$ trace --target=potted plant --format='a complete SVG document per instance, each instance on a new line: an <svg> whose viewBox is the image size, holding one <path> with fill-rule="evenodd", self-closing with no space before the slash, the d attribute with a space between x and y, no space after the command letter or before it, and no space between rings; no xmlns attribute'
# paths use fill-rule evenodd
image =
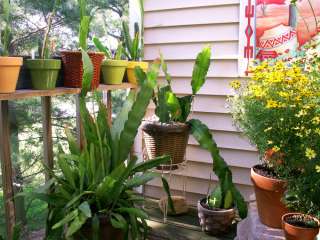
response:
<svg viewBox="0 0 320 240"><path fill-rule="evenodd" d="M122 60L123 51L123 47L121 42L118 43L118 46L116 51L115 52L114 56L108 48L103 46L102 42L97 38L93 38L93 41L96 47L99 51L104 53L107 59L102 63L101 68L103 83L106 84L114 85L121 84L123 80L126 68L128 64L128 60Z"/></svg>
<svg viewBox="0 0 320 240"><path fill-rule="evenodd" d="M55 88L58 77L59 72L61 68L61 60L53 59L49 59L49 51L50 53L49 46L50 42L49 37L52 24L52 20L55 14L57 3L58 5L58 0L55 0L52 11L49 15L48 20L48 26L44 36L40 54L40 59L26 59L26 66L30 71L32 82L33 89L40 90L49 90Z"/></svg>
<svg viewBox="0 0 320 240"><path fill-rule="evenodd" d="M236 209L237 209L241 218L245 218L247 215L247 206L242 196L235 186L232 181L232 175L231 171L220 154L217 145L212 137L211 133L207 126L200 121L195 119L193 119L188 121L191 131L191 133L199 143L201 147L210 152L213 160L213 170L220 180L216 188L205 198L198 201L198 214L202 230L211 235L216 235L227 232L233 222L236 215Z"/></svg>
<svg viewBox="0 0 320 240"><path fill-rule="evenodd" d="M311 57L313 50L307 56L305 49L294 57L290 56L290 59L278 59L265 61L252 68L252 76L246 83L241 85L239 81L235 81L231 84L236 91L235 97L230 98L231 112L236 123L248 138L256 145L263 160L261 165L254 166L251 170L251 178L254 184L259 216L262 223L270 227L281 228L281 217L289 211L282 200L285 191L290 183L289 179L296 179L303 171L305 165L316 157L320 152L318 141L320 132L318 126L320 122L317 109L320 85L317 77L318 73L307 73L305 69L316 67L315 56Z"/></svg>
<svg viewBox="0 0 320 240"><path fill-rule="evenodd" d="M137 84L137 79L135 75L135 67L139 66L145 73L147 70L149 65L148 62L142 61L141 60L142 56L141 45L141 38L139 26L137 22L134 25L134 38L132 38L129 31L129 27L127 23L124 20L122 24L123 28L124 47L125 51L124 52L129 61L128 63L127 70L127 74L128 82L130 83Z"/></svg>
<svg viewBox="0 0 320 240"><path fill-rule="evenodd" d="M16 89L17 82L19 75L20 69L23 62L23 58L19 57L9 57L9 46L11 31L11 24L10 5L9 0L2 0L3 15L4 29L1 33L0 46L0 54L1 52L0 61L0 73L1 77L0 86L0 93L13 93Z"/></svg>
<svg viewBox="0 0 320 240"><path fill-rule="evenodd" d="M77 51L61 51L61 55L63 64L64 76L64 85L67 87L75 87L80 88L82 85L82 75L83 77L81 51L79 50ZM78 2L80 13L79 38L79 49L83 49L87 50L88 48L87 42L89 33L90 25L92 17L88 15L87 4L87 0L78 0ZM92 84L92 89L98 88L100 81L100 70L101 64L104 58L104 54L99 52L88 52L94 68Z"/></svg>
<svg viewBox="0 0 320 240"><path fill-rule="evenodd" d="M176 96L171 87L171 77L168 72L167 65L161 55L162 69L166 77L166 84L158 87L156 92L155 90L153 101L156 107L155 110L156 118L145 120L142 127L143 133L143 137L145 142L147 153L149 159L166 154L171 156L171 164L161 167L161 169L176 169L181 163L185 161L184 157L189 137L190 125L186 122L190 113L193 100L195 96L205 82L207 73L210 65L211 51L211 47L205 47L198 55L193 70L191 85L193 94L181 97Z"/></svg>
<svg viewBox="0 0 320 240"><path fill-rule="evenodd" d="M48 202L49 206L49 212L47 222L47 237L51 239L59 239L63 236L75 239L129 239L146 239L148 228L146 220L149 215L139 206L144 200L134 189L146 183L158 175L147 171L170 160L168 156L163 156L147 162L138 163L136 156L129 156L135 137L155 88L159 68L158 64L152 65L151 69L141 81L139 92L132 91L129 95L122 110L110 128L107 122L107 110L98 94L93 94L100 109L95 118L90 114L86 106L86 96L90 88L93 68L88 55L83 50L82 55L84 65L83 86L80 96L80 109L83 126L85 143L83 150L79 148L73 136L67 128L66 133L69 144L69 153L65 153L61 147L57 162L60 169L57 173L49 170L52 178L41 190L33 195ZM166 188L169 193L167 182L163 179Z"/></svg>

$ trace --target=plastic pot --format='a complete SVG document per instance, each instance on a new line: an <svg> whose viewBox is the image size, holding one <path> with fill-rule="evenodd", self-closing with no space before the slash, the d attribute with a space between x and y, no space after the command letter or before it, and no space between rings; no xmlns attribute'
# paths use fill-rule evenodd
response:
<svg viewBox="0 0 320 240"><path fill-rule="evenodd" d="M254 185L255 194L256 196L257 206L259 217L261 222L266 225L273 228L281 229L282 225L282 216L288 212L288 210L282 201L283 196L286 189L287 182L282 180L270 178L263 176L259 174L255 171L255 166L251 170L251 179Z"/></svg>
<svg viewBox="0 0 320 240"><path fill-rule="evenodd" d="M129 61L128 64L127 68L127 72L128 82L133 84L137 84L137 79L135 75L135 70L134 72L135 67L139 66L145 72L147 72L149 65L149 63L147 62L143 62Z"/></svg>
<svg viewBox="0 0 320 240"><path fill-rule="evenodd" d="M103 62L101 66L102 76L103 84L114 85L122 84L126 68L128 65L128 61L124 60L107 60Z"/></svg>
<svg viewBox="0 0 320 240"><path fill-rule="evenodd" d="M310 228L292 225L292 224L287 222L287 219L292 216L297 215L302 215L304 214L296 213L287 213L289 214L285 214L282 218L282 227L284 231L286 240L315 240L319 232L319 220L313 217L307 215L308 218L312 219L316 222L318 223L318 227L312 228L310 226Z"/></svg>
<svg viewBox="0 0 320 240"><path fill-rule="evenodd" d="M203 199L198 201L197 208L198 206L198 215L200 223L202 230L203 231L210 235L219 235L225 233L229 231L235 217L235 209L220 209L214 210L206 208L202 205L204 204L206 199L205 198Z"/></svg>
<svg viewBox="0 0 320 240"><path fill-rule="evenodd" d="M50 59L28 59L30 60L26 60L26 63L27 67L30 71L33 89L40 90L50 90L55 88L61 66L61 62L60 60Z"/></svg>
<svg viewBox="0 0 320 240"><path fill-rule="evenodd" d="M20 69L23 63L23 58L21 57L0 57L0 93L10 93L15 92L19 75Z"/></svg>

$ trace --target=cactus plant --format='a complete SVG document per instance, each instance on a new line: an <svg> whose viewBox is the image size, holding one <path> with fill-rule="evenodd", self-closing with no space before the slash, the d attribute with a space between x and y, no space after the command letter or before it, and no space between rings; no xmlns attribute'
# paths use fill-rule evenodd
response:
<svg viewBox="0 0 320 240"><path fill-rule="evenodd" d="M140 61L142 57L142 52L140 47L141 45L141 38L139 24L136 22L134 25L134 38L133 38L130 36L129 27L127 22L123 21L122 23L123 31L124 44L125 50L124 52L128 59L128 60L133 61Z"/></svg>

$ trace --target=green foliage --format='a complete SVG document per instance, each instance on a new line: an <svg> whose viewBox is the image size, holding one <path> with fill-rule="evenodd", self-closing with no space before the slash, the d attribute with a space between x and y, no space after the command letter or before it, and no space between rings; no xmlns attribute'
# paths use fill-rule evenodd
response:
<svg viewBox="0 0 320 240"><path fill-rule="evenodd" d="M97 219L102 214L108 217L113 227L118 228L134 239L145 239L148 228L146 222L147 214L136 205L143 200L133 189L146 183L158 175L147 171L152 168L168 162L171 159L167 156L160 157L146 162L138 163L135 156L129 156L137 130L143 118L150 100L152 96L159 70L159 64L153 65L142 84L138 93L131 92L124 106L110 128L107 122L107 110L98 94L93 95L100 108L96 116L91 116L87 108L85 99L90 88L92 76L92 65L86 52L82 50L82 54L84 66L83 88L81 93L80 104L80 110L83 126L85 145L82 151L77 147L73 136L67 131L70 153L65 153L60 147L60 153L58 157L58 165L60 173L49 171L53 179L34 196L47 202L50 206L47 223L47 235L53 239L62 239L64 226L68 226L65 235L68 238L79 232L84 223L92 223L92 227L98 231L99 225ZM169 193L169 186L165 184L165 188Z"/></svg>
<svg viewBox="0 0 320 240"><path fill-rule="evenodd" d="M1 36L0 43L3 45L1 46L0 47L0 54L3 56L8 56L9 54L9 46L11 31L11 25L10 8L10 4L9 0L3 0L2 3L3 14L2 12L4 23L5 25L3 31L1 28L0 38Z"/></svg>
<svg viewBox="0 0 320 240"><path fill-rule="evenodd" d="M90 24L91 20L91 16L88 16L87 11L87 0L78 0L80 15L79 37L79 48L86 50L88 49L88 43L87 43L89 32Z"/></svg>
<svg viewBox="0 0 320 240"><path fill-rule="evenodd" d="M96 48L101 52L103 52L108 59L120 60L122 59L123 51L124 51L122 42L119 42L116 50L114 56L112 53L107 47L102 44L100 40L96 37L94 37L93 40L93 42Z"/></svg>
<svg viewBox="0 0 320 240"><path fill-rule="evenodd" d="M140 31L138 23L135 23L134 26L135 31L134 32L134 38L131 37L128 24L127 22L123 21L122 24L123 31L124 45L124 53L128 59L128 60L133 61L140 61L142 57L141 45L141 40Z"/></svg>
<svg viewBox="0 0 320 240"><path fill-rule="evenodd" d="M160 60L167 84L163 86L158 86L158 90L154 94L153 100L156 106L155 112L158 117L160 122L167 123L172 121L181 122L186 122L191 110L192 103L195 95L198 92L205 82L209 67L210 67L211 51L211 47L207 46L202 49L202 51L198 55L196 61L194 65L192 79L191 83L192 91L192 95L182 96L184 97L179 97L172 91L171 84L172 80L171 76L168 72L168 68L166 63L161 53Z"/></svg>
<svg viewBox="0 0 320 240"><path fill-rule="evenodd" d="M210 195L212 196L208 196L209 202L209 206L211 205L213 200L213 206L219 206L219 208L229 208L235 205L239 212L240 218L245 218L247 215L247 206L242 196L235 186L232 181L232 175L231 171L226 163L219 153L219 149L213 138L211 133L207 126L203 124L200 120L193 119L188 121L188 123L191 127L191 132L194 137L199 143L201 147L210 152L213 160L213 170L219 179L219 188Z"/></svg>

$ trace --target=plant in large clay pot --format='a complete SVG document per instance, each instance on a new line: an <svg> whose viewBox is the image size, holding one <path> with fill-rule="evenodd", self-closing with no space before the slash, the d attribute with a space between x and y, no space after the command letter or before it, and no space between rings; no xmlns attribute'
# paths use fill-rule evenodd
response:
<svg viewBox="0 0 320 240"><path fill-rule="evenodd" d="M178 168L179 164L185 161L185 153L188 142L190 127L187 121L191 110L193 101L195 96L205 82L208 70L210 65L211 51L211 47L205 47L198 55L193 70L191 85L192 91L192 95L189 95L181 97L176 95L173 91L171 86L172 80L163 57L161 56L162 67L167 83L159 85L154 94L153 101L156 107L155 110L155 117L145 120L142 127L144 140L146 147L147 155L150 159L163 154L171 155L171 164L162 167L160 168L169 170Z"/></svg>
<svg viewBox="0 0 320 240"><path fill-rule="evenodd" d="M123 21L122 25L123 29L124 48L125 50L124 52L129 61L128 63L127 70L127 74L128 82L130 83L137 84L137 79L135 73L135 68L139 66L144 72L146 72L149 66L148 62L142 61L142 51L141 46L142 42L141 39L141 35L139 26L137 22L134 25L134 37L132 38L130 34L129 27L127 22Z"/></svg>
<svg viewBox="0 0 320 240"><path fill-rule="evenodd" d="M40 59L26 59L26 66L30 71L32 82L33 89L40 90L49 90L55 88L61 66L61 60L53 59L49 59L50 49L50 32L52 25L52 20L55 14L57 5L59 4L59 0L55 0L52 11L49 15L48 20L48 25L42 44L40 53Z"/></svg>
<svg viewBox="0 0 320 240"><path fill-rule="evenodd" d="M314 62L316 55L314 50L310 51L310 56L306 55L305 49L296 58L272 60L265 61L252 68L252 76L247 82L241 85L237 80L231 84L236 91L235 97L230 98L231 108L235 122L249 139L256 145L263 161L261 165L254 166L251 171L251 178L254 184L257 202L258 211L261 222L271 227L281 228L281 217L289 211L282 200L287 186L291 184L290 179L294 180L301 175L307 163L314 159L320 152L319 138L320 130L319 126L320 122L318 105L320 94L320 84L318 74L305 71L316 66L317 61Z"/></svg>
<svg viewBox="0 0 320 240"><path fill-rule="evenodd" d="M126 68L128 64L128 60L122 60L123 50L123 46L121 42L118 43L118 46L114 54L106 47L103 45L99 39L94 37L93 41L96 47L99 51L104 53L107 59L102 63L101 68L103 83L106 84L114 85L121 84L123 81L124 76Z"/></svg>
<svg viewBox="0 0 320 240"><path fill-rule="evenodd" d="M64 76L64 85L67 87L82 87L83 66L82 62L81 51L79 50L77 51L61 51L61 55L63 64ZM92 13L90 14L88 13L87 4L87 0L78 0L79 10L80 14L79 35L79 49L88 49L88 42L87 44L89 34L91 19L92 21ZM100 81L100 70L101 64L104 58L104 54L99 52L87 52L93 64L93 77L91 85L92 89L98 88Z"/></svg>
<svg viewBox="0 0 320 240"><path fill-rule="evenodd" d="M3 17L3 21L4 27L0 34L1 39L0 40L0 93L13 93L16 89L17 82L19 75L20 69L23 62L23 58L19 57L9 57L9 47L11 32L11 21L10 8L10 4L9 0L2 0Z"/></svg>
<svg viewBox="0 0 320 240"><path fill-rule="evenodd" d="M219 181L217 187L205 198L198 201L198 214L202 230L211 235L216 235L227 232L234 221L236 214L236 210L238 210L239 216L244 219L247 215L247 206L241 194L232 182L232 173L228 166L220 154L217 146L208 127L199 120L192 119L189 122L192 134L199 143L201 147L210 152L213 160L213 171L218 177Z"/></svg>
<svg viewBox="0 0 320 240"><path fill-rule="evenodd" d="M53 179L33 195L48 202L49 208L47 223L47 239L112 239L116 240L129 239L146 239L148 228L146 220L149 215L140 207L144 200L134 189L148 182L159 175L146 171L170 160L169 156L162 156L151 161L138 163L136 156L129 156L136 135L152 96L158 74L159 64L152 65L145 78L140 79L140 90L130 92L124 106L110 128L107 122L107 110L101 99L97 94L93 93L94 98L100 109L94 118L86 108L86 96L90 88L93 68L89 57L83 50L82 55L84 66L84 75L83 86L80 98L80 109L84 132L83 137L85 142L83 149L79 148L74 137L67 128L66 133L69 145L69 153L65 153L60 146L57 164L58 171L49 171ZM169 192L167 182L163 179L167 191Z"/></svg>

